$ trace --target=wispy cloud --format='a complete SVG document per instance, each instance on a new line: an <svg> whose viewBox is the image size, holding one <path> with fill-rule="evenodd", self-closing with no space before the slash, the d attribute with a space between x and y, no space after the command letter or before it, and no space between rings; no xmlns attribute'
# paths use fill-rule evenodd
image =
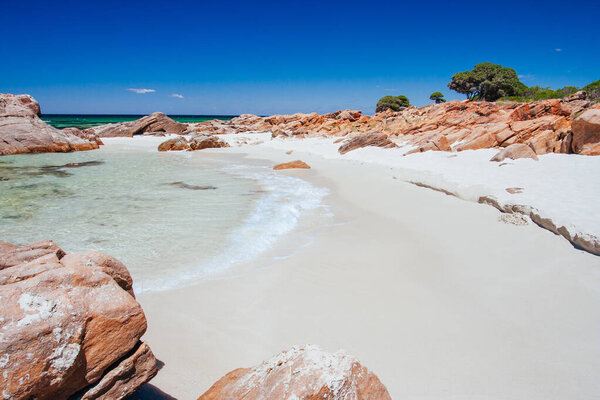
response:
<svg viewBox="0 0 600 400"><path fill-rule="evenodd" d="M562 52L562 49L560 48L555 48L555 51L558 52Z"/></svg>
<svg viewBox="0 0 600 400"><path fill-rule="evenodd" d="M384 91L388 91L393 92L391 91L396 91L399 89L391 88L385 88Z"/></svg>
<svg viewBox="0 0 600 400"><path fill-rule="evenodd" d="M174 97L177 98L182 99L185 97L181 94L179 94L173 93L175 94L171 94L170 97Z"/></svg>
<svg viewBox="0 0 600 400"><path fill-rule="evenodd" d="M521 74L517 76L519 77L517 78L521 79L530 80L535 78L536 77L532 74Z"/></svg>
<svg viewBox="0 0 600 400"><path fill-rule="evenodd" d="M140 88L128 88L125 90L140 94L151 93L155 92L157 90L152 89Z"/></svg>

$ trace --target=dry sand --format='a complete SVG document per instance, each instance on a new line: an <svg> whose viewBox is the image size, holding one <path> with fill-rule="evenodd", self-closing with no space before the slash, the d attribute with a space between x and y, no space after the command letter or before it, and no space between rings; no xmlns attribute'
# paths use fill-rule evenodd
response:
<svg viewBox="0 0 600 400"><path fill-rule="evenodd" d="M222 151L247 154L270 165L299 158L311 165L313 169L281 171L329 188L332 193L324 199L334 215L335 223L321 229L312 242L286 258L274 260L267 254L232 276L169 291L144 293L138 296L150 324L145 338L164 366L156 378L139 393L138 398L174 397L194 400L229 370L256 364L293 345L311 343L330 351L346 349L380 377L394 399L587 399L600 398L600 258L573 248L566 240L532 224L520 226L499 222L500 212L489 206L472 203L396 180L388 167L332 160L296 151L290 155L278 150L249 146ZM280 245L290 247L294 234L282 239Z"/></svg>

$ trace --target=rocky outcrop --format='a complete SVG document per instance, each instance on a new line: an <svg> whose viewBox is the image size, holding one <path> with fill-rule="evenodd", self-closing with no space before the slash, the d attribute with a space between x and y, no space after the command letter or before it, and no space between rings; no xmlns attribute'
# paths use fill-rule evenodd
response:
<svg viewBox="0 0 600 400"><path fill-rule="evenodd" d="M275 170L294 169L310 169L311 167L307 164L304 162L300 160L296 160L294 161L293 161L276 165L272 168Z"/></svg>
<svg viewBox="0 0 600 400"><path fill-rule="evenodd" d="M208 121L193 125L194 131L210 134L232 134L244 132L271 132L273 137L302 137L306 136L357 137L373 132L384 134L398 145L406 145L413 148L409 153L429 151L459 151L506 147L518 143L527 144L536 154L561 153L594 154L597 150L592 144L599 142L592 134L592 143L587 143L583 149L576 140L574 148L572 124L577 116L596 106L581 92L564 99L555 99L526 103L509 102L505 103L466 101L453 101L441 104L433 104L422 108L410 107L398 112L387 110L371 116L362 115L359 111L346 110L322 115L315 113L262 117L246 114L228 121Z"/></svg>
<svg viewBox="0 0 600 400"><path fill-rule="evenodd" d="M507 158L514 160L522 158L528 158L538 160L536 153L527 145L520 143L515 143L499 151L490 161L499 162L503 161Z"/></svg>
<svg viewBox="0 0 600 400"><path fill-rule="evenodd" d="M0 366L3 372L0 380L4 397L14 399L48 399L67 398L74 394L85 399L123 399L153 377L158 371L156 359L146 344L139 340L146 330L146 321L143 311L133 295L131 277L124 265L112 257L96 252L66 255L53 241L40 241L22 247L0 242L0 337Z"/></svg>
<svg viewBox="0 0 600 400"><path fill-rule="evenodd" d="M573 133L571 146L574 153L585 155L600 155L600 109L591 109L584 112L573 121L572 127Z"/></svg>
<svg viewBox="0 0 600 400"><path fill-rule="evenodd" d="M100 137L132 137L136 135L147 133L155 133L159 132L169 134L183 134L187 132L188 128L186 124L180 123L173 120L163 113L157 112L150 115L146 116L134 121L101 125L93 128L93 132Z"/></svg>
<svg viewBox="0 0 600 400"><path fill-rule="evenodd" d="M169 139L159 144L158 151L175 151L186 150L190 148L188 141L185 137L180 137Z"/></svg>
<svg viewBox="0 0 600 400"><path fill-rule="evenodd" d="M173 151L186 150L191 151L200 150L208 148L219 148L230 147L230 145L216 136L208 135L196 135L188 140L182 137L169 139L161 143L158 147L158 151Z"/></svg>
<svg viewBox="0 0 600 400"><path fill-rule="evenodd" d="M371 132L367 133L353 137L347 141L343 145L339 147L338 152L341 154L345 154L350 151L355 150L359 148L370 146L380 147L385 148L392 148L397 146L388 138L388 135L381 132Z"/></svg>
<svg viewBox="0 0 600 400"><path fill-rule="evenodd" d="M374 374L361 365L355 358L342 352L327 353L314 346L292 348L253 368L243 368L232 371L219 380L197 400L228 400L235 399L258 400L299 399L314 400L322 399L337 400L353 399L360 400L387 400L391 398L385 387Z"/></svg>
<svg viewBox="0 0 600 400"><path fill-rule="evenodd" d="M47 124L40 119L40 107L37 101L28 95L0 94L0 155L6 155L24 153L51 152L64 152L97 149L101 143L81 135L74 134L72 130L59 130Z"/></svg>

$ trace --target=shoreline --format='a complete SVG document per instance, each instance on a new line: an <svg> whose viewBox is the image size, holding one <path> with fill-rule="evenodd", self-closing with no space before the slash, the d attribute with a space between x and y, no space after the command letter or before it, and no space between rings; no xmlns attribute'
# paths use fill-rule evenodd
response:
<svg viewBox="0 0 600 400"><path fill-rule="evenodd" d="M143 293L137 296L148 317L149 328L145 338L164 367L142 394L151 386L182 400L195 398L226 373L238 367L252 366L290 346L311 343L330 351L346 349L377 374L394 398L476 398L585 399L600 391L594 372L600 369L600 345L596 337L600 303L598 257L574 249L567 241L534 225L518 226L498 222L500 213L492 207L465 201L394 179L394 171L387 167L353 161L342 162L294 149L292 142L281 142L294 153L252 145L203 152L235 153L274 164L300 158L313 167L309 171L285 171L331 191L325 200L337 221L317 235L309 246L302 247L289 257L275 260L269 268L260 268L262 257L252 262L251 272L168 291Z"/></svg>

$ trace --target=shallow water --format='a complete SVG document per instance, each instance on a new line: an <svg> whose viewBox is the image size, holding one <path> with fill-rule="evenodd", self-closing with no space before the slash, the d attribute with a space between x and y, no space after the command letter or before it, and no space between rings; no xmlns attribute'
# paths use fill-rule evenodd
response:
<svg viewBox="0 0 600 400"><path fill-rule="evenodd" d="M99 250L115 256L127 265L136 283L136 291L167 289L213 276L237 264L248 261L269 249L283 236L294 229L305 212L319 209L325 191L299 179L275 173L269 168L253 165L236 164L214 157L202 157L195 153L161 153L136 150L115 149L86 152L7 156L0 159L0 240L20 244L50 238L68 252Z"/></svg>

